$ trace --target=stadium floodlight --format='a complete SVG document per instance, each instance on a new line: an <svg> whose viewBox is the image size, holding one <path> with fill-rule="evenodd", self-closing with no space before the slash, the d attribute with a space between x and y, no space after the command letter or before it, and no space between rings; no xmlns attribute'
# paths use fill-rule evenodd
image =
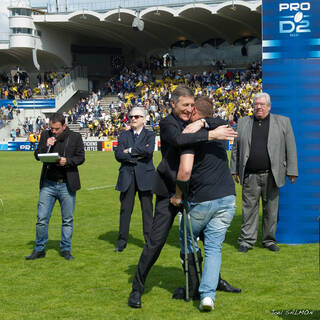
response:
<svg viewBox="0 0 320 320"><path fill-rule="evenodd" d="M136 30L143 31L144 29L144 21L139 18L140 17L135 17L132 24L132 28L134 28Z"/></svg>
<svg viewBox="0 0 320 320"><path fill-rule="evenodd" d="M86 20L87 18L87 17L84 13L84 8L83 11L81 18L80 16L80 19Z"/></svg>
<svg viewBox="0 0 320 320"><path fill-rule="evenodd" d="M118 8L118 22L121 22L120 11L120 5Z"/></svg>
<svg viewBox="0 0 320 320"><path fill-rule="evenodd" d="M234 0L232 0L232 5L231 10L236 11L236 6L235 8Z"/></svg>

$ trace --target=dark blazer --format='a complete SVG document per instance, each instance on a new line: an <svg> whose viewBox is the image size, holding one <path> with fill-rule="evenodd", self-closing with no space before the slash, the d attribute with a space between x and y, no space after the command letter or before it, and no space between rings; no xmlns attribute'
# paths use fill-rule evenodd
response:
<svg viewBox="0 0 320 320"><path fill-rule="evenodd" d="M175 192L176 176L178 171L180 160L180 148L189 145L208 140L208 130L204 129L192 134L182 134L183 128L175 116L171 114L160 121L160 131L161 147L162 159L159 165L158 165L153 186L153 192L158 195L166 197L174 194ZM220 118L211 118L206 120L211 130L221 125L226 124L226 122Z"/></svg>
<svg viewBox="0 0 320 320"><path fill-rule="evenodd" d="M276 184L279 188L285 184L287 175L298 176L297 157L296 147L294 135L291 124L290 119L284 116L274 114L270 114L270 126L267 144L267 148L271 164L271 170ZM239 175L240 183L243 184L246 164L250 154L251 142L252 137L253 117L247 117L249 116L239 119L237 129L238 133L238 137L234 140L230 163L231 173Z"/></svg>
<svg viewBox="0 0 320 320"><path fill-rule="evenodd" d="M59 151L59 155L67 158L67 165L63 167L65 170L67 182L68 190L71 192L75 192L81 188L79 174L77 166L82 164L85 160L85 154L84 147L81 135L71 130L67 127L62 134L58 136L56 144ZM34 155L37 160L39 160L38 155L40 153L46 153L48 149L46 144L47 140L50 136L50 130L44 130L41 134L40 141L37 150L35 150ZM44 163L42 169L40 181L40 188L42 188L46 173L47 169L47 164Z"/></svg>
<svg viewBox="0 0 320 320"><path fill-rule="evenodd" d="M155 169L152 160L155 144L155 136L153 132L143 128L137 140L134 142L133 130L123 131L118 138L118 145L115 151L115 159L121 163L119 170L119 174L116 186L116 190L122 192L126 191L131 183L134 183L131 172L134 170L136 179L137 186L140 191L147 191L152 190L152 186ZM122 150L132 148L131 153L124 153Z"/></svg>

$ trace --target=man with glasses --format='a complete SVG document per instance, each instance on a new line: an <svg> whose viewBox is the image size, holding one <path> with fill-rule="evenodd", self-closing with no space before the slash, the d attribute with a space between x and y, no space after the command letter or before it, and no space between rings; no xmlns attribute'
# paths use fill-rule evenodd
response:
<svg viewBox="0 0 320 320"><path fill-rule="evenodd" d="M153 219L152 188L154 173L154 168L152 160L155 143L155 138L154 133L144 128L145 120L145 110L140 107L134 107L130 113L130 119L131 129L120 134L118 141L118 146L115 152L116 160L121 163L116 189L121 192L120 197L121 206L120 211L120 222L117 247L115 249L116 252L122 252L125 248L127 244L129 233L130 220L134 205L135 196L137 191L140 200L143 222L143 228L144 238L147 243L149 238Z"/></svg>

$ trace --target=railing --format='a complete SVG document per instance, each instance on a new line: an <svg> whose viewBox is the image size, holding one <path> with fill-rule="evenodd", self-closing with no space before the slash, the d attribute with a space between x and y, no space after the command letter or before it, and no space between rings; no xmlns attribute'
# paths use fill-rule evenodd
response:
<svg viewBox="0 0 320 320"><path fill-rule="evenodd" d="M119 0L99 0L95 1L81 0L68 0L60 1L58 8L55 2L51 0L47 6L49 13L59 13L72 12L80 10L105 11L114 9L123 8L139 9L139 10L153 6L180 6L185 5L191 3L204 3L217 4L225 2L225 0L206 0L202 1L198 0L197 1L183 0ZM250 2L250 0L243 0Z"/></svg>
<svg viewBox="0 0 320 320"><path fill-rule="evenodd" d="M69 85L76 79L79 78L87 78L87 69L86 67L78 66L79 67L75 67L70 73L57 83L54 87L54 96L57 97L63 93L63 92L67 87Z"/></svg>

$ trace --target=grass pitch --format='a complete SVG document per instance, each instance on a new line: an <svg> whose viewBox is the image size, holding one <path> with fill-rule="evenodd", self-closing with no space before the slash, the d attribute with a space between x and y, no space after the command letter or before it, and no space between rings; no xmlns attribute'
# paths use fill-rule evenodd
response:
<svg viewBox="0 0 320 320"><path fill-rule="evenodd" d="M149 319L246 319L250 320L271 319L320 319L320 313L304 317L296 310L313 310L320 309L319 276L319 244L292 246L280 245L281 252L274 253L262 248L259 243L246 254L238 253L236 240L239 234L241 219L241 209L240 188L237 189L237 211L223 246L222 259L222 276L232 284L242 288L242 294L231 294L218 292L214 312L203 314L198 311L198 301L188 303L170 299L175 288L184 284L184 278L179 261L178 228L177 218L171 231L167 242L156 264L152 269L147 280L145 293L142 297L143 309L132 309L127 306L127 300L137 263L144 243L143 238L140 205L138 199L132 217L128 247L121 253L112 252L116 244L119 220L119 192L114 190L118 172L119 164L115 161L113 153L101 152L87 152L85 165L79 166L82 188L77 194L72 254L76 257L74 261L66 261L59 254L59 247L61 228L60 208L57 202L50 223L46 258L28 262L23 258L31 252L34 246L36 214L41 164L35 160L31 152L0 152L0 256L0 319ZM153 162L157 165L160 159L160 153L156 151Z"/></svg>

